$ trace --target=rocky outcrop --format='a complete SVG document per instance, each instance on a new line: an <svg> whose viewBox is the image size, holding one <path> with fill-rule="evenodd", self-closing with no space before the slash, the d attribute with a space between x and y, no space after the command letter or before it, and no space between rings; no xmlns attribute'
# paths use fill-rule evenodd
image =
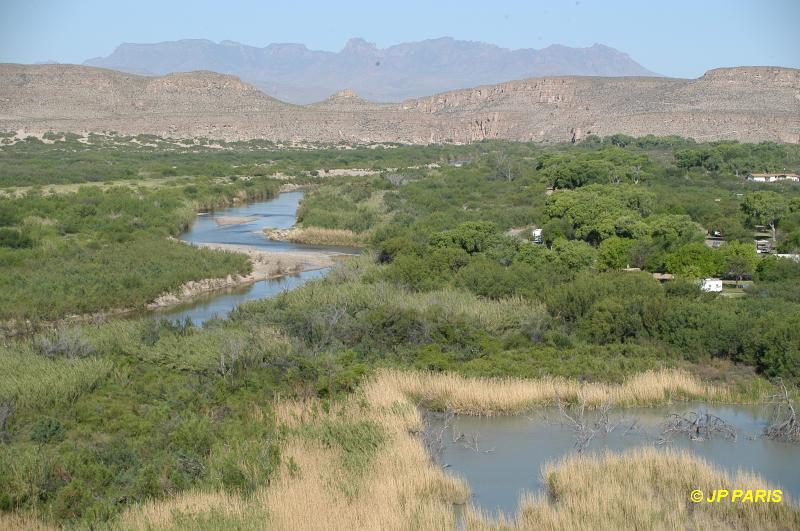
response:
<svg viewBox="0 0 800 531"><path fill-rule="evenodd" d="M694 80L653 77L561 77L533 78L443 93L393 104L375 104L362 99L351 91L342 92L322 102L302 107L274 99L235 77L208 72L195 72L157 77L145 77L89 67L62 65L0 65L0 129L28 134L48 131L146 133L180 138L201 136L228 140L258 138L294 142L396 142L407 143L470 142L488 139L531 141L567 141L591 134L678 135L704 140L729 139L760 141L800 142L800 70L768 67L717 68Z"/></svg>

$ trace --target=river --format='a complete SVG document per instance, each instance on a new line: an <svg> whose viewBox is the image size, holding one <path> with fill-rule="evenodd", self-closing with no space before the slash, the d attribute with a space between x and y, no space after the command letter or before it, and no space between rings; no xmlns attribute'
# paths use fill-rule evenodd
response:
<svg viewBox="0 0 800 531"><path fill-rule="evenodd" d="M800 499L800 445L770 440L760 436L768 422L768 413L763 406L686 404L679 403L669 406L612 410L611 425L619 425L607 436L597 435L590 443L587 452L622 451L632 447L651 446L662 448L685 449L733 474L740 469L755 472L771 484L776 485L795 500ZM516 512L522 491L537 493L545 491L540 474L540 466L575 451L575 440L572 428L563 422L556 408L544 408L525 415L486 417L456 416L442 437L444 445L437 459L449 472L463 477L468 483L473 494L473 504L492 514L503 513L512 517ZM701 441L690 440L686 435L673 434L666 444L658 444L666 417L672 413L686 414L691 411L706 412L718 416L735 427L737 436L735 441L719 437ZM431 422L430 430L442 429L444 422L440 419ZM462 432L465 440L454 442Z"/></svg>
<svg viewBox="0 0 800 531"><path fill-rule="evenodd" d="M191 244L232 244L276 252L307 251L321 251L348 254L358 254L358 249L304 245L270 239L263 233L264 229L287 229L295 224L298 207L304 195L303 191L283 192L271 200L245 204L213 212L199 214L189 230L178 238ZM274 296L286 290L295 289L308 281L325 275L329 269L320 269L256 282L234 288L213 291L194 298L187 303L153 311L148 314L172 321L184 321L189 318L196 325L201 325L206 321L215 317L225 318L237 306L245 302ZM244 223L226 225L218 223L218 217L245 217L254 219Z"/></svg>

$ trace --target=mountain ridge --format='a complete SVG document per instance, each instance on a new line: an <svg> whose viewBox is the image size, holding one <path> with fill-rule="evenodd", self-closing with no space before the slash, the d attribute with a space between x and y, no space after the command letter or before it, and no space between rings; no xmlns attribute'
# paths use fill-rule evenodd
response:
<svg viewBox="0 0 800 531"><path fill-rule="evenodd" d="M235 76L204 71L150 77L76 65L26 65L0 64L0 129L34 134L48 131L146 133L176 138L203 137L231 140L259 138L285 142L412 143L470 142L491 139L544 142L578 140L590 134L679 135L702 140L731 139L753 142L769 141L800 143L800 70L776 67L738 67L714 70L692 80L658 77L538 77L453 91L393 103L376 103L363 100L350 90L318 103L302 106L276 100Z"/></svg>
<svg viewBox="0 0 800 531"><path fill-rule="evenodd" d="M331 95L345 89L354 89L363 98L378 102L395 102L445 91L521 78L558 75L650 76L657 75L638 64L627 54L601 44L581 49L554 44L541 49L510 49L478 41L465 41L447 37L397 44L383 49L361 38L355 37L348 40L339 52L312 50L302 43L273 43L261 48L230 41L213 42L207 39L187 39L154 43L122 43L107 57L95 57L84 62L84 66L93 66L146 75L164 75L181 71L209 70L234 75L256 86L267 94L289 102L302 104L322 101Z"/></svg>

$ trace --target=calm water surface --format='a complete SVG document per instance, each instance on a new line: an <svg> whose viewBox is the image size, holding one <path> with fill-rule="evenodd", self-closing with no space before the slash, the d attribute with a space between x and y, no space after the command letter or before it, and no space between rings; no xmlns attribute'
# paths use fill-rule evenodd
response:
<svg viewBox="0 0 800 531"><path fill-rule="evenodd" d="M303 197L303 191L284 192L271 200L233 207L207 214L199 214L191 229L178 238L189 243L219 243L241 245L277 252L298 250L305 251L319 250L349 254L358 254L358 249L333 247L311 246L268 239L262 230L270 228L283 229L294 225L299 204ZM319 278L328 272L327 268L262 281L230 289L216 291L200 296L185 304L154 311L149 314L173 321L183 321L188 318L197 326L214 317L226 318L235 307L244 302L275 296L283 291L297 288L309 280ZM227 216L255 217L254 221L233 225L221 225L217 223L217 218Z"/></svg>
<svg viewBox="0 0 800 531"><path fill-rule="evenodd" d="M305 193L300 190L280 194L271 200L246 204L221 210L206 214L199 214L189 231L179 236L181 240L192 243L219 243L241 245L272 251L281 251L302 250L306 251L319 250L358 254L359 249L318 246L312 246L268 239L262 230L267 229L284 229L292 227L295 223L299 204ZM245 217L255 217L254 221L233 225L219 225L215 219L228 216Z"/></svg>
<svg viewBox="0 0 800 531"><path fill-rule="evenodd" d="M444 434L445 445L438 460L451 473L462 476L469 483L476 505L494 514L501 512L512 515L517 511L519 499L523 491L535 493L544 492L539 469L545 462L555 460L574 452L574 437L570 426L561 423L557 409L543 409L525 416L485 417L456 417ZM772 484L781 487L786 495L800 500L800 445L771 441L758 436L768 423L768 412L762 406L741 406L689 404L675 404L666 407L621 409L612 413L612 423L622 422L606 437L596 436L587 452L620 451L635 447L654 446L661 433L664 420L670 413L707 412L716 415L737 428L736 442L719 438L703 441L691 441L686 436L676 435L662 448L685 449L732 473L740 469L755 472ZM478 450L467 448L460 442L453 442L453 432L465 434L468 441L477 436ZM435 419L431 424L431 429L441 429L443 422Z"/></svg>

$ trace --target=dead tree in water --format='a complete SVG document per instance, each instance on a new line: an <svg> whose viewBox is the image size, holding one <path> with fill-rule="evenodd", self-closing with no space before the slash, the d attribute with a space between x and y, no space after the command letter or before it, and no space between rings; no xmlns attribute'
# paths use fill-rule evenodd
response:
<svg viewBox="0 0 800 531"><path fill-rule="evenodd" d="M593 422L587 418L586 411L587 401L585 397L581 397L580 401L576 405L570 406L557 399L557 404L562 421L566 420L573 430L575 438L575 448L578 453L583 453L597 434L607 435L613 431L621 422L611 424L609 413L611 409L611 402L606 402L599 408L597 416Z"/></svg>
<svg viewBox="0 0 800 531"><path fill-rule="evenodd" d="M770 439L796 443L800 443L800 425L798 422L794 401L790 397L788 388L780 378L776 383L779 388L778 392L769 397L767 404L772 406L772 411L770 417L770 425L764 429L764 436Z"/></svg>
<svg viewBox="0 0 800 531"><path fill-rule="evenodd" d="M444 434L451 425L455 415L453 411L447 411L442 414L426 411L423 420L425 426L421 436L423 445L427 451L434 463L439 464L445 445ZM441 417L442 421L440 428L433 428L430 421L437 417Z"/></svg>
<svg viewBox="0 0 800 531"><path fill-rule="evenodd" d="M674 413L668 416L658 441L659 445L667 443L674 433L688 436L690 440L701 441L719 437L736 441L737 435L735 427L717 416L706 412L701 414L691 411L683 415Z"/></svg>

